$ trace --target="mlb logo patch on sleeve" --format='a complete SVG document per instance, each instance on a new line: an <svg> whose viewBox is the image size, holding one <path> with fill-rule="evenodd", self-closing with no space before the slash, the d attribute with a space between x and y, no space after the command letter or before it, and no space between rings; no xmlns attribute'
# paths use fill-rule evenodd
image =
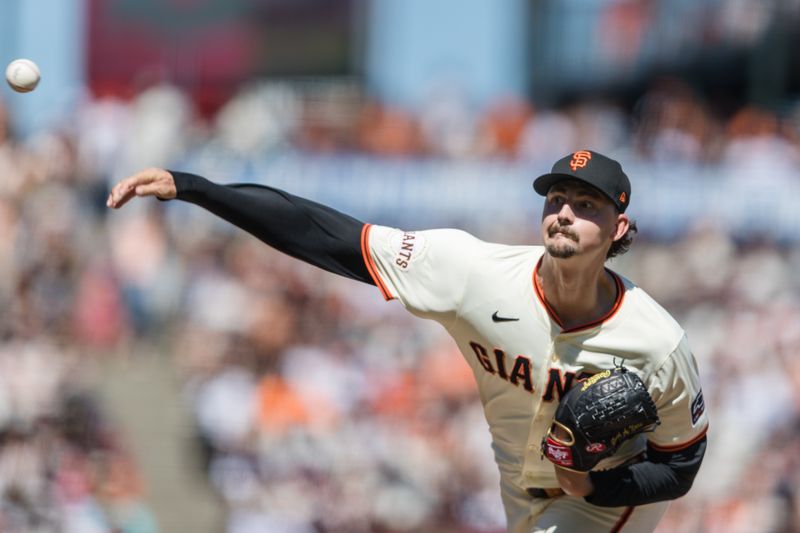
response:
<svg viewBox="0 0 800 533"><path fill-rule="evenodd" d="M702 390L697 393L691 404L691 408L692 424L695 425L703 413L704 413L705 407Z"/></svg>

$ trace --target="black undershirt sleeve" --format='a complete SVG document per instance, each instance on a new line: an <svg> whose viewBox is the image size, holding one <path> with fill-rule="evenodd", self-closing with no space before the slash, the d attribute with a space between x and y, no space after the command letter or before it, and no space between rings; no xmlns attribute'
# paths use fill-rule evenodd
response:
<svg viewBox="0 0 800 533"><path fill-rule="evenodd" d="M603 471L590 472L590 478L595 487L593 493L584 499L591 504L606 507L635 506L679 498L688 492L699 469L706 449L707 440L704 436L700 441L684 449L673 452L662 452L649 447L644 461L634 464Z"/></svg>
<svg viewBox="0 0 800 533"><path fill-rule="evenodd" d="M197 175L175 171L169 171L174 178L177 190L177 199L198 205L253 235L270 246L291 256L331 272L359 281L374 284L364 262L361 250L361 233L365 223L328 207L274 188L253 184L217 184Z"/></svg>

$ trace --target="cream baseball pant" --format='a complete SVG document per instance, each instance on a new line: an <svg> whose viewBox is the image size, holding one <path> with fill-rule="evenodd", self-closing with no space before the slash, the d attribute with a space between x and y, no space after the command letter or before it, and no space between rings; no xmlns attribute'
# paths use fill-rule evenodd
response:
<svg viewBox="0 0 800 533"><path fill-rule="evenodd" d="M580 497L562 496L551 498L532 498L524 489L502 482L502 498L508 521L508 533L606 533L613 532L636 533L652 533L668 507L668 501L633 507L601 507L590 504Z"/></svg>

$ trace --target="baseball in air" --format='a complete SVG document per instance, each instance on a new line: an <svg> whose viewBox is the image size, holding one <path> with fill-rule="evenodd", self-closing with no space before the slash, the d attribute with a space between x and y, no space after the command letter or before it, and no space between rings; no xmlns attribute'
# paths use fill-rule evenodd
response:
<svg viewBox="0 0 800 533"><path fill-rule="evenodd" d="M15 91L22 93L29 92L35 89L41 78L40 72L38 66L32 61L28 59L17 59L8 64L6 71L6 79L10 87Z"/></svg>

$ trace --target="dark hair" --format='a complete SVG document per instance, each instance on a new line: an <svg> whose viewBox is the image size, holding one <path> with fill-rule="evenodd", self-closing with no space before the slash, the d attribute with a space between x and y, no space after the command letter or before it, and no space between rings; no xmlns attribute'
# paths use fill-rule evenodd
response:
<svg viewBox="0 0 800 533"><path fill-rule="evenodd" d="M629 250L634 240L634 236L638 231L638 230L635 220L630 220L628 231L617 241L613 242L607 253L606 259L609 259L625 253Z"/></svg>

